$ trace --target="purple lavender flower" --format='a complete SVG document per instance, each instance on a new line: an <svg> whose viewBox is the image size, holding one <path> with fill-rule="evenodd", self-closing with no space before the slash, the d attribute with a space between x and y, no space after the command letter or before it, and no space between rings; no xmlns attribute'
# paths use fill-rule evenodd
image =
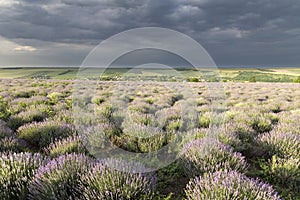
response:
<svg viewBox="0 0 300 200"><path fill-rule="evenodd" d="M220 171L213 173L210 172L201 177L197 177L190 181L187 185L185 191L186 199L191 200L203 200L201 199L210 200L214 200L219 199L226 200L239 199L272 200L278 200L282 199L278 196L276 191L269 185L262 182L257 179L251 179L240 173L235 171Z"/></svg>
<svg viewBox="0 0 300 200"><path fill-rule="evenodd" d="M232 147L223 144L216 139L208 138L201 138L201 139L193 141L187 144L182 150L180 154L180 157L188 175L192 176L199 175L203 174L207 172L215 172L221 170L235 170L243 172L247 169L247 164L244 158L240 153L234 152Z"/></svg>
<svg viewBox="0 0 300 200"><path fill-rule="evenodd" d="M298 135L290 133L282 133L275 131L273 131L260 136L258 138L259 145L260 143L264 149L267 150L267 154L270 156L275 154L283 158L289 158L291 157L296 158L300 158L300 147L299 149L300 143L300 135Z"/></svg>
<svg viewBox="0 0 300 200"><path fill-rule="evenodd" d="M8 152L10 153L0 153L0 199L25 199L28 192L28 186L35 172L39 167L47 162L45 158L39 154L23 153L14 153Z"/></svg>
<svg viewBox="0 0 300 200"><path fill-rule="evenodd" d="M69 154L67 155L63 155L50 161L49 163L44 166L41 166L37 171L29 187L29 199L81 199L82 192L79 187L81 181L81 177L92 167L93 161L88 157L82 154Z"/></svg>
<svg viewBox="0 0 300 200"><path fill-rule="evenodd" d="M0 119L0 139L2 138L14 136L14 135L11 129L7 127L6 123Z"/></svg>
<svg viewBox="0 0 300 200"><path fill-rule="evenodd" d="M9 151L15 152L19 152L21 150L22 146L17 138L13 137L7 137L0 139L0 152Z"/></svg>
<svg viewBox="0 0 300 200"><path fill-rule="evenodd" d="M60 140L58 140L52 143L47 147L44 150L44 152L48 155L52 157L56 157L67 153L83 153L87 152L86 147L85 149L84 143L82 137L78 136L73 136Z"/></svg>
<svg viewBox="0 0 300 200"><path fill-rule="evenodd" d="M135 199L150 199L153 197L153 193L155 186L156 178L154 173L134 173L131 168L133 164L122 160L107 159L98 163L90 170L88 174L84 175L82 179L82 187L84 191L84 197L89 200L96 199L102 200ZM141 169L144 166L137 166ZM135 167L137 167L135 163Z"/></svg>

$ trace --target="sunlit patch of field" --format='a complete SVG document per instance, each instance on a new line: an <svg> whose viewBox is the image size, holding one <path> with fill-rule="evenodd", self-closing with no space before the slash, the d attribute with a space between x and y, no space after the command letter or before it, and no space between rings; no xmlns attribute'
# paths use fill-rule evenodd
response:
<svg viewBox="0 0 300 200"><path fill-rule="evenodd" d="M0 78L39 78L66 79L71 79L75 77L76 77L77 71L77 70L65 68L13 68L11 69L7 68L1 69L0 67Z"/></svg>
<svg viewBox="0 0 300 200"><path fill-rule="evenodd" d="M278 74L284 74L294 76L300 76L300 69L296 68L286 68L282 69L273 69L273 72L271 73Z"/></svg>

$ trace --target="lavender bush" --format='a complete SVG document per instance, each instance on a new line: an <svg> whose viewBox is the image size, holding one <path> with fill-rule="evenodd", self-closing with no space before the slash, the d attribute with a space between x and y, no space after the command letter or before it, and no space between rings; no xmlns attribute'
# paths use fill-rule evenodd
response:
<svg viewBox="0 0 300 200"><path fill-rule="evenodd" d="M209 128L210 122L211 124L212 113L210 112L206 112L200 116L199 119L199 127L205 128Z"/></svg>
<svg viewBox="0 0 300 200"><path fill-rule="evenodd" d="M0 139L3 138L13 136L13 133L11 129L7 127L6 123L0 119Z"/></svg>
<svg viewBox="0 0 300 200"><path fill-rule="evenodd" d="M46 96L50 99L53 104L55 104L61 100L64 96L65 95L59 92L53 92L47 95L49 96Z"/></svg>
<svg viewBox="0 0 300 200"><path fill-rule="evenodd" d="M280 119L278 124L276 128L275 126L276 131L279 132L285 133L286 132L300 135L300 125L299 121L300 115L300 111L298 110L294 110L292 111L280 113Z"/></svg>
<svg viewBox="0 0 300 200"><path fill-rule="evenodd" d="M52 143L47 147L44 150L45 153L51 157L55 157L60 156L64 154L71 153L86 153L87 151L84 145L84 143L82 137L78 136L71 136L69 137L64 139L58 140Z"/></svg>
<svg viewBox="0 0 300 200"><path fill-rule="evenodd" d="M13 152L17 152L21 151L22 147L22 146L17 138L13 137L6 137L1 139L0 140L0 152L10 151Z"/></svg>
<svg viewBox="0 0 300 200"><path fill-rule="evenodd" d="M29 186L29 199L45 200L46 199L58 199L62 200L67 199L82 199L82 192L79 186L81 182L81 178L92 166L93 161L88 157L82 154L69 154L67 155L63 155L59 157L54 159L44 166L42 166L38 169Z"/></svg>
<svg viewBox="0 0 300 200"><path fill-rule="evenodd" d="M155 115L156 118L158 123L159 123L159 127L164 128L166 128L171 121L173 121L180 120L181 118L180 110L172 108L165 108L156 112Z"/></svg>
<svg viewBox="0 0 300 200"><path fill-rule="evenodd" d="M218 199L227 200L238 199L261 200L277 200L281 199L277 194L277 192L269 185L262 182L258 180L251 179L240 173L235 171L217 171L219 172L212 173L210 172L201 177L197 177L190 181L186 187L185 191L186 199L191 200L203 200L201 199L210 200L214 200Z"/></svg>
<svg viewBox="0 0 300 200"><path fill-rule="evenodd" d="M74 122L73 114L71 110L61 110L63 111L59 111L50 119L54 121L62 122L70 124L73 124Z"/></svg>
<svg viewBox="0 0 300 200"><path fill-rule="evenodd" d="M215 171L234 170L244 172L247 166L241 154L250 160L251 175L256 176L273 185L284 199L299 199L299 142L300 92L298 84L274 83L224 83L227 100L227 108L224 128L219 131L211 131L208 127L214 124L219 125L220 119L212 113L212 95L205 83L189 83L194 92L195 97L187 96L184 88L180 87L178 83L141 82L136 84L124 81L99 82L95 92L78 99L72 97L73 80L50 80L0 79L0 151L5 155L23 150L30 151L42 151L50 157L65 156L74 152L85 153L81 147L83 143L89 142L89 154L104 156L114 151L114 146L138 153L154 152L172 141L178 141L178 146L171 152L180 151L182 146L189 142L190 149L184 147L180 157L189 176L211 174ZM88 165L84 173L77 177L77 161L73 165L71 159L63 164L47 165L53 170L46 173L30 188L34 191L38 187L37 199L56 199L60 198L79 199L142 199L149 194L151 177L146 174L134 174L122 172L108 168L107 160L100 163ZM176 170L172 166L165 169L164 173L159 173L158 190L161 196L157 198L178 198L187 179L182 168ZM0 196L0 199L25 199L27 189L18 189L11 183L11 187L1 189L1 194L9 194L10 196ZM1 173L19 174L19 169L0 164ZM246 185L236 179L235 189ZM257 197L240 196L235 199L253 199ZM89 111L82 115L80 104ZM116 163L120 167L128 166L121 161ZM78 178L78 185L71 186L75 181L72 177ZM70 124L78 125L76 133ZM90 180L89 185L85 185L83 180ZM227 199L216 196L210 199ZM202 142L190 142L200 138ZM148 185L138 182L144 179ZM28 182L21 185L27 188ZM131 187L123 185L129 182ZM75 135L80 133L81 139ZM265 195L265 199L273 198ZM213 192L216 186L211 186ZM34 192L29 198L34 198ZM170 197L169 192L175 193ZM109 175L102 174L109 171ZM23 176L22 181L27 180ZM212 137L216 139L203 138ZM46 120L51 122L41 122Z"/></svg>
<svg viewBox="0 0 300 200"><path fill-rule="evenodd" d="M270 159L266 162L264 162L260 163L260 167L262 168L262 175L264 179L268 181L268 182L279 186L283 186L294 189L295 192L299 194L300 190L299 186L300 180L300 159L298 158L280 158L275 155Z"/></svg>
<svg viewBox="0 0 300 200"><path fill-rule="evenodd" d="M40 111L35 109L30 109L32 110L27 110L19 113L15 115L11 116L7 124L11 129L16 130L21 126L27 123L35 122L39 122L44 120L47 116L46 113Z"/></svg>
<svg viewBox="0 0 300 200"><path fill-rule="evenodd" d="M300 135L300 126L299 122L289 123L284 122L280 122L274 129L274 131L284 133L288 133ZM298 119L300 118L295 118Z"/></svg>
<svg viewBox="0 0 300 200"><path fill-rule="evenodd" d="M24 107L24 108L29 106L32 105L41 105L47 103L48 99L46 97L42 96L33 96L29 98L17 98L10 102L11 105L19 105L20 107Z"/></svg>
<svg viewBox="0 0 300 200"><path fill-rule="evenodd" d="M230 145L236 149L240 149L240 148L242 144L242 139L241 135L246 134L251 134L251 133L246 125L245 127L244 124L238 123L229 122L225 124L224 125L218 135L218 139L224 144Z"/></svg>
<svg viewBox="0 0 300 200"><path fill-rule="evenodd" d="M84 174L82 180L82 186L85 199L90 200L100 199L103 200L136 199L152 199L156 179L154 173L135 173L131 172L133 163L129 163L125 161L108 159L96 164L89 172L88 174ZM140 168L143 166L137 166ZM118 170L122 169L122 171Z"/></svg>
<svg viewBox="0 0 300 200"><path fill-rule="evenodd" d="M271 131L272 129L272 123L271 119L270 119L263 115L257 114L252 115L254 116L249 116L251 117L249 122L248 122L253 129L258 133L262 133Z"/></svg>
<svg viewBox="0 0 300 200"><path fill-rule="evenodd" d="M126 113L126 119L125 117L124 121L129 124L132 123L136 123L145 125L149 125L153 126L157 125L157 123L154 115L152 114L147 114L141 113L134 111Z"/></svg>
<svg viewBox="0 0 300 200"><path fill-rule="evenodd" d="M140 124L134 123L133 124L123 123L123 134L121 135L121 139L123 142L124 147L128 150L136 152L151 152L159 150L167 141L167 134L166 134L158 127L148 126Z"/></svg>
<svg viewBox="0 0 300 200"><path fill-rule="evenodd" d="M8 152L10 153L0 153L0 199L25 199L28 192L28 186L30 182L38 167L46 163L47 160L39 154L23 153L14 153Z"/></svg>
<svg viewBox="0 0 300 200"><path fill-rule="evenodd" d="M18 91L15 92L14 96L18 98L28 98L34 95L35 91L33 90L28 90L27 88L27 91L22 90Z"/></svg>
<svg viewBox="0 0 300 200"><path fill-rule="evenodd" d="M300 135L297 135L289 133L282 133L275 131L271 132L263 135L258 138L258 142L266 152L267 156L277 155L280 157L285 158L289 158L291 157L296 158L300 158L300 147L299 149L300 143Z"/></svg>
<svg viewBox="0 0 300 200"><path fill-rule="evenodd" d="M181 154L180 152L180 157L183 164L186 169L187 174L191 176L201 175L208 172L215 172L221 170L235 170L243 172L247 169L247 164L243 156L239 153L233 152L233 148L227 145L222 144L222 143L215 139L209 138L203 138L189 143L183 148Z"/></svg>
<svg viewBox="0 0 300 200"><path fill-rule="evenodd" d="M145 114L150 112L152 106L145 102L140 102L141 101L137 102L133 102L130 106L129 104L128 110L135 112L143 113Z"/></svg>
<svg viewBox="0 0 300 200"><path fill-rule="evenodd" d="M72 135L75 133L74 129L71 125L63 123L59 123L54 121L46 121L44 122L27 124L21 127L17 130L18 137L25 140L26 141L32 145L42 148L47 146L48 145L56 139L64 138Z"/></svg>

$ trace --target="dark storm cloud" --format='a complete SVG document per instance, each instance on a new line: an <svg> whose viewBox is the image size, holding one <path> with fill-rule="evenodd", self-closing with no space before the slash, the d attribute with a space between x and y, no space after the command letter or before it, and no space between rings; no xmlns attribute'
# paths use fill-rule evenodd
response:
<svg viewBox="0 0 300 200"><path fill-rule="evenodd" d="M174 29L189 35L201 43L220 64L236 64L248 62L244 64L272 64L272 58L279 56L282 62L288 64L299 63L300 59L295 58L295 52L300 52L300 0L253 0L249 1L235 0L125 0L52 0L47 1L37 0L20 0L18 1L6 1L6 5L0 5L0 35L21 45L32 45L29 41L35 40L48 42L73 44L94 45L114 34L127 29L148 26L156 26Z"/></svg>

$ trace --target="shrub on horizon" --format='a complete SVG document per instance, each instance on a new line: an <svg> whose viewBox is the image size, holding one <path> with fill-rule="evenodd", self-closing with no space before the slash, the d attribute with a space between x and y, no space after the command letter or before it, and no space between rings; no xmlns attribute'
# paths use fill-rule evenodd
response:
<svg viewBox="0 0 300 200"><path fill-rule="evenodd" d="M300 83L300 76L299 76L292 82L296 83Z"/></svg>

